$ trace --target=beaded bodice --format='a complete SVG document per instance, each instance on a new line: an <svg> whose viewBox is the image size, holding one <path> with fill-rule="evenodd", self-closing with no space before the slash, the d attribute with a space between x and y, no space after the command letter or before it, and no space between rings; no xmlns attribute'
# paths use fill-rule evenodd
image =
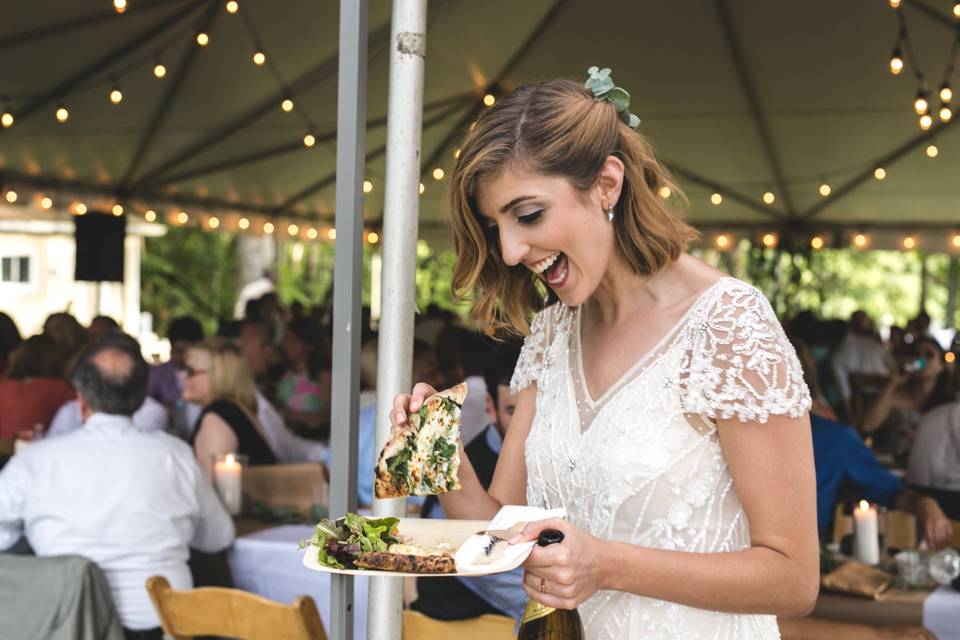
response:
<svg viewBox="0 0 960 640"><path fill-rule="evenodd" d="M734 551L750 547L748 524L719 445L715 420L719 418L765 423L771 415L803 416L811 403L796 355L764 296L757 290L733 278L723 278L703 293L659 343L596 400L591 397L584 382L580 343L580 309L557 304L536 315L511 383L515 391L536 382L536 412L525 447L528 504L543 507L565 507L571 522L596 536L656 548L703 553ZM580 606L588 638L779 638L775 618L711 612L619 592L601 591Z"/></svg>

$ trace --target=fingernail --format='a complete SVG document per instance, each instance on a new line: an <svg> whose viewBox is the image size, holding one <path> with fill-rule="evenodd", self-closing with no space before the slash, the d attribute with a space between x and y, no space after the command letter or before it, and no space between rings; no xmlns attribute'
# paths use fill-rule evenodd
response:
<svg viewBox="0 0 960 640"><path fill-rule="evenodd" d="M508 540L508 544L515 544L521 540L523 536L519 535L517 535Z"/></svg>
<svg viewBox="0 0 960 640"><path fill-rule="evenodd" d="M404 420L404 414L401 412L396 412L395 416L397 423L402 423Z"/></svg>

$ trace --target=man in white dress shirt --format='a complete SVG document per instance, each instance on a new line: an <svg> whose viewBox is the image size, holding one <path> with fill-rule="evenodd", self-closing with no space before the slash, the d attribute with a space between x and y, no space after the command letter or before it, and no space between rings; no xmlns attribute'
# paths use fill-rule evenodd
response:
<svg viewBox="0 0 960 640"><path fill-rule="evenodd" d="M147 395L144 402L135 412L132 416L133 425L142 432L163 431L167 428L169 419L165 406ZM50 426L46 433L46 437L66 435L83 427L83 420L79 400L71 400L63 405L56 413Z"/></svg>
<svg viewBox="0 0 960 640"><path fill-rule="evenodd" d="M71 380L78 393L84 428L68 435L39 442L14 456L0 473L0 549L10 548L23 533L38 556L77 554L96 561L107 577L122 625L136 638L160 638L159 620L144 585L149 576L164 575L175 589L191 588L192 580L187 564L190 547L210 553L226 549L235 537L234 525L196 462L190 446L162 432L142 432L132 424L131 415L143 404L149 372L135 339L119 334L107 336L82 351Z"/></svg>

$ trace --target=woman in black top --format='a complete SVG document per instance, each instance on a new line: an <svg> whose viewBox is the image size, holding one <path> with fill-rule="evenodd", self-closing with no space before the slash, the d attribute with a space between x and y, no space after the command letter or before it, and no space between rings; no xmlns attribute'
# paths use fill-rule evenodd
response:
<svg viewBox="0 0 960 640"><path fill-rule="evenodd" d="M185 401L197 403L204 407L194 430L192 442L199 462L207 476L212 478L214 461L219 454L235 453L247 456L250 465L275 464L278 460L269 445L256 416L256 389L245 360L235 346L223 339L209 338L190 347L187 352L185 369L182 375L182 396Z"/></svg>

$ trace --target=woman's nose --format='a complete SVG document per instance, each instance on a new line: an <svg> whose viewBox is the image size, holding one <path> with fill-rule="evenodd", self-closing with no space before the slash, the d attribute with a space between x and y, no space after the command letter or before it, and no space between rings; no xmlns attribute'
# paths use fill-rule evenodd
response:
<svg viewBox="0 0 960 640"><path fill-rule="evenodd" d="M501 224L500 235L501 254L504 261L508 266L514 266L520 263L523 258L529 251L529 246L524 242L519 233L508 229L504 229Z"/></svg>

